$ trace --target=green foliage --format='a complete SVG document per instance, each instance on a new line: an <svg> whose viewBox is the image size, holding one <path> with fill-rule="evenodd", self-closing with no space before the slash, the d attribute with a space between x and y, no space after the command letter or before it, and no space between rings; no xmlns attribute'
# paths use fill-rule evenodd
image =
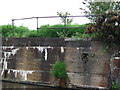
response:
<svg viewBox="0 0 120 90"><path fill-rule="evenodd" d="M67 37L71 37L76 36L76 33L84 34L86 28L84 28L88 26L86 25L67 25L68 28L62 28L65 26L61 24L49 25L50 24L46 25L42 25L38 31L36 30L30 30L26 27L22 26L16 27L18 26L14 26L14 30L12 25L3 25L1 26L2 30L3 37L64 37L62 38ZM73 27L85 27L83 28L71 28Z"/></svg>
<svg viewBox="0 0 120 90"><path fill-rule="evenodd" d="M13 34L13 26L11 25L4 25L0 26L0 27L2 30L2 36L5 37L11 37ZM14 28L16 28L15 26Z"/></svg>
<svg viewBox="0 0 120 90"><path fill-rule="evenodd" d="M65 25L70 25L73 21L74 20L69 17L66 16L70 16L70 13L66 12L65 13L61 12L57 12L57 16L58 14L61 19L61 22Z"/></svg>
<svg viewBox="0 0 120 90"><path fill-rule="evenodd" d="M83 33L83 34L76 32L78 33L76 33L71 37L74 38L95 38L96 36L96 34L95 33L91 34L87 34Z"/></svg>
<svg viewBox="0 0 120 90"><path fill-rule="evenodd" d="M118 86L113 80L112 83L112 90L118 90Z"/></svg>
<svg viewBox="0 0 120 90"><path fill-rule="evenodd" d="M14 26L14 29L12 25L3 25L1 26L0 26L2 30L2 37L26 37L29 33L30 32L28 28L23 26L18 26L20 27Z"/></svg>
<svg viewBox="0 0 120 90"><path fill-rule="evenodd" d="M41 26L38 32L38 37L71 37L76 33L78 32L79 33L83 34L85 30L85 28L70 28L71 27L87 27L87 25L67 25L67 27L70 27L68 28L61 28L65 26L61 24L57 24L55 25L50 25L52 26L48 25L45 25Z"/></svg>
<svg viewBox="0 0 120 90"><path fill-rule="evenodd" d="M96 19L95 23L93 24L88 25L87 29L86 29L85 33L89 34L93 34L93 33L95 34L96 32L96 37L97 37L104 41L110 46L114 44L120 44L119 42L120 38L120 13L111 11L107 12L109 13L106 13L99 15Z"/></svg>
<svg viewBox="0 0 120 90"><path fill-rule="evenodd" d="M107 0L104 2L98 2L98 0L94 0L91 2L87 0L84 0L83 4L87 7L87 9L81 8L79 9L83 10L83 12L87 15L98 15L103 14L110 11L117 11L117 13L120 9L120 3L115 1L115 0L110 1L112 0ZM92 16L87 17L92 21L96 19L96 17Z"/></svg>
<svg viewBox="0 0 120 90"><path fill-rule="evenodd" d="M106 46L108 47L104 48L104 52L107 52L110 48L110 46Z"/></svg>
<svg viewBox="0 0 120 90"><path fill-rule="evenodd" d="M30 33L26 36L29 37L38 37L37 31L35 30L34 30L30 31Z"/></svg>
<svg viewBox="0 0 120 90"><path fill-rule="evenodd" d="M67 37L70 37L77 33L79 33L83 34L87 26L88 25L67 25L67 27L70 27L66 29ZM80 28L69 28L71 27L82 27ZM82 28L83 27L85 28Z"/></svg>
<svg viewBox="0 0 120 90"><path fill-rule="evenodd" d="M56 61L52 68L52 69L51 73L57 78L66 78L64 79L68 78L66 70L66 66L64 62L58 61Z"/></svg>
<svg viewBox="0 0 120 90"><path fill-rule="evenodd" d="M43 27L42 25L38 31L38 37L58 37L57 32L58 29L49 29L47 28L51 28L55 26L46 25L43 25ZM56 26L57 26L57 25L56 24ZM59 26L59 25L58 24L58 26ZM43 29L42 30L42 28L43 28Z"/></svg>
<svg viewBox="0 0 120 90"><path fill-rule="evenodd" d="M120 14L116 13L118 12L113 12L111 11L107 13L101 15L97 18L95 28L96 26L96 32L98 32L98 37L99 37L105 41L109 42L110 43L120 43L118 42L120 39Z"/></svg>
<svg viewBox="0 0 120 90"><path fill-rule="evenodd" d="M23 26L18 26L20 27L16 27L14 30L14 37L26 37L29 33L30 32L28 28Z"/></svg>

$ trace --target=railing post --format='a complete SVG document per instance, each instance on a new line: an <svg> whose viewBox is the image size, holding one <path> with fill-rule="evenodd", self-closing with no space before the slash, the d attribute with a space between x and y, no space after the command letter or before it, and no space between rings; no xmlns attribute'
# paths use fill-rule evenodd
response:
<svg viewBox="0 0 120 90"><path fill-rule="evenodd" d="M12 18L12 33L13 31L12 38L14 35L14 20Z"/></svg>
<svg viewBox="0 0 120 90"><path fill-rule="evenodd" d="M39 29L38 22L38 17L36 17L37 21L37 36L38 34L38 27Z"/></svg>

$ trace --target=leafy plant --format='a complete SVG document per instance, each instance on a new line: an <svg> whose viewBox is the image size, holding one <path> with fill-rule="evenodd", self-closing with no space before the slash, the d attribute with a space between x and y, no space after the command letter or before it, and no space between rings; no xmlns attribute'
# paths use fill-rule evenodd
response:
<svg viewBox="0 0 120 90"><path fill-rule="evenodd" d="M85 9L81 7L80 9L87 15L89 15L89 17L88 17L91 21L95 21L96 19L96 17L92 15L98 15L103 14L110 11L117 11L119 13L120 8L120 4L118 0L118 2L115 0L107 0L104 2L98 2L98 0L91 0L93 1L88 0L84 0L82 3L84 4L82 5L86 5L84 6L88 8L85 8Z"/></svg>
<svg viewBox="0 0 120 90"><path fill-rule="evenodd" d="M68 28L62 28L65 26L61 24L57 24L55 25L50 25L52 26L48 25L45 25L41 26L38 32L38 37L70 37L76 33L76 32L83 33L84 33L85 29L86 28L69 28L72 27L87 27L87 25L67 25Z"/></svg>
<svg viewBox="0 0 120 90"><path fill-rule="evenodd" d="M20 27L14 26L14 27L11 25L4 25L0 26L2 29L2 37L8 37L6 38L11 37L27 37L27 36L29 33L30 32L28 28L23 26L18 26Z"/></svg>
<svg viewBox="0 0 120 90"><path fill-rule="evenodd" d="M112 90L118 90L118 86L113 80L112 83Z"/></svg>
<svg viewBox="0 0 120 90"><path fill-rule="evenodd" d="M17 27L14 29L14 37L26 37L29 33L30 31L27 27L21 26Z"/></svg>
<svg viewBox="0 0 120 90"><path fill-rule="evenodd" d="M57 32L58 29L53 29L54 26L50 26L49 24L47 25L42 25L38 31L38 37L58 37ZM56 24L56 26L57 26L57 25ZM58 24L58 26L59 26L59 25Z"/></svg>
<svg viewBox="0 0 120 90"><path fill-rule="evenodd" d="M30 33L26 36L29 37L38 37L37 31L35 30L34 30L30 31Z"/></svg>
<svg viewBox="0 0 120 90"><path fill-rule="evenodd" d="M84 25L67 25L68 28L62 28L65 26L61 24L49 25L49 24L47 25L43 25L39 27L41 28L37 31L38 30L30 30L26 27L22 26L16 27L18 26L14 26L14 30L12 25L4 25L0 26L1 29L2 27L2 33L3 37L62 37L62 38L66 37L70 37L78 35L76 33L84 34L86 28L84 28L88 26L86 24ZM83 27L81 28L71 28L73 27Z"/></svg>
<svg viewBox="0 0 120 90"><path fill-rule="evenodd" d="M86 29L85 33L91 34L95 33L94 34L96 33L96 36L107 43L110 47L111 44L120 44L118 41L119 41L120 37L120 13L111 11L108 12L103 14L102 14L97 17L95 22L94 24L88 25L87 29Z"/></svg>
<svg viewBox="0 0 120 90"><path fill-rule="evenodd" d="M64 79L68 78L66 70L66 66L64 62L58 61L56 61L52 68L52 74L57 78L66 78Z"/></svg>
<svg viewBox="0 0 120 90"><path fill-rule="evenodd" d="M95 33L91 34L84 34L86 33L82 34L77 32L78 33L76 33L71 37L74 38L95 38L96 36L96 34Z"/></svg>
<svg viewBox="0 0 120 90"><path fill-rule="evenodd" d="M0 27L2 30L2 37L9 37L13 36L14 30L13 32L13 26L8 24L9 25L4 25L0 26ZM14 26L15 29L17 27L15 26Z"/></svg>
<svg viewBox="0 0 120 90"><path fill-rule="evenodd" d="M119 14L116 12L111 11L107 13L101 15L97 18L95 28L96 26L96 32L98 32L98 37L99 37L105 41L107 41L109 43L120 43L118 42L120 38L120 34L119 36L120 32L120 14Z"/></svg>
<svg viewBox="0 0 120 90"><path fill-rule="evenodd" d="M61 22L65 24L63 25L70 25L72 22L74 20L69 17L67 16L70 16L70 13L66 12L65 13L63 12L57 12L57 16L58 14L61 19Z"/></svg>

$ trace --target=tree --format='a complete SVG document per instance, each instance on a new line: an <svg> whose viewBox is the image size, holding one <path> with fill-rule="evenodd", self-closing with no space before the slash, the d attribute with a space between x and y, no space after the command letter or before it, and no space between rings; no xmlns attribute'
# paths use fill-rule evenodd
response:
<svg viewBox="0 0 120 90"><path fill-rule="evenodd" d="M98 2L98 0L94 0L91 2L87 1L89 0L84 0L84 2L82 2L87 8L88 9L80 8L86 15L91 15L88 17L91 21L95 21L96 17L93 15L98 15L106 13L110 11L115 11L119 13L120 11L120 2L118 2L120 1L116 2L113 0L107 0L104 2Z"/></svg>
<svg viewBox="0 0 120 90"><path fill-rule="evenodd" d="M120 39L120 13L118 16L117 12L109 11L110 12L101 15L97 18L96 22L97 32L100 34L98 35L104 39L102 40L106 40L113 43L113 42L116 43L120 43L118 42Z"/></svg>
<svg viewBox="0 0 120 90"><path fill-rule="evenodd" d="M87 33L91 33L92 30L92 34L93 33L97 32L97 36L103 40L108 42L108 44L115 43L116 44L120 44L119 39L120 41L120 14L117 14L119 13L112 11L107 12L109 13L105 13L98 16L95 22L95 24L90 27L90 25L88 30L87 28Z"/></svg>
<svg viewBox="0 0 120 90"><path fill-rule="evenodd" d="M65 13L61 12L57 12L57 16L58 14L61 19L62 23L64 23L64 25L70 25L72 23L73 19L69 19L71 18L67 16L70 16L70 13L66 12Z"/></svg>

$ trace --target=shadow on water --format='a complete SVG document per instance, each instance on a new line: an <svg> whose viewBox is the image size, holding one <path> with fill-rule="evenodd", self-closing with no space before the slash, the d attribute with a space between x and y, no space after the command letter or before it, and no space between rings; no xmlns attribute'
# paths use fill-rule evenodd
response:
<svg viewBox="0 0 120 90"><path fill-rule="evenodd" d="M2 82L2 90L20 90L18 89L23 90L76 90L74 89L68 89L66 88L62 89L64 88L59 88L47 87L35 85L22 84L18 83L6 82Z"/></svg>
<svg viewBox="0 0 120 90"><path fill-rule="evenodd" d="M2 89L0 90L98 90L100 89L95 89L85 88L81 88L71 89L69 88L70 89L66 88L52 87L46 86L34 85L36 84L32 85L34 84L24 84L20 83L8 82L2 82Z"/></svg>

